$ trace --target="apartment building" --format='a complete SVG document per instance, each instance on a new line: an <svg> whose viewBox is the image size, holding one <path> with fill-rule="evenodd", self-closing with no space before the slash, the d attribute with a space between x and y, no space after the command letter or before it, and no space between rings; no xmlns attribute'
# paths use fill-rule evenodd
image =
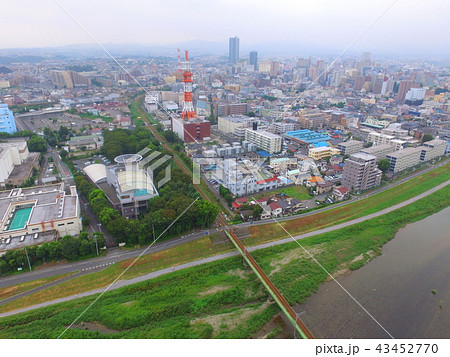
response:
<svg viewBox="0 0 450 357"><path fill-rule="evenodd" d="M420 161L422 150L420 147L414 148L410 147L405 149L387 154L386 157L390 162L390 166L389 170L394 172L399 172L414 166L420 163Z"/></svg>
<svg viewBox="0 0 450 357"><path fill-rule="evenodd" d="M300 114L298 121L301 124L302 128L311 129L318 128L322 128L327 125L330 121L331 119L331 115L330 113L320 112L316 112L314 113L310 113Z"/></svg>
<svg viewBox="0 0 450 357"><path fill-rule="evenodd" d="M376 157L377 161L386 157L386 155L396 150L389 144L382 144L380 145L375 145L371 147L361 149L360 152L365 154L372 155Z"/></svg>
<svg viewBox="0 0 450 357"><path fill-rule="evenodd" d="M446 151L447 143L446 141L437 139L435 139L424 143L423 146L420 146L421 150L420 161L425 162L436 158L444 155Z"/></svg>
<svg viewBox="0 0 450 357"><path fill-rule="evenodd" d="M363 147L363 142L361 141L355 140L352 140L338 144L338 148L340 151L342 155L350 155L356 153L362 149Z"/></svg>
<svg viewBox="0 0 450 357"><path fill-rule="evenodd" d="M265 178L255 165L249 160L238 161L235 159L226 159L219 162L215 171L214 172L212 177L218 182L230 190L233 195L238 196L247 196L259 192L274 189L279 187L281 182L276 176Z"/></svg>
<svg viewBox="0 0 450 357"><path fill-rule="evenodd" d="M246 129L245 134L245 140L257 145L257 147L269 153L276 153L281 151L282 145L282 137L276 134L271 133L263 130L258 130Z"/></svg>
<svg viewBox="0 0 450 357"><path fill-rule="evenodd" d="M258 121L254 118L249 117L242 115L236 116L218 116L218 130L225 134L232 134L241 137L245 137L245 129L252 127L253 123Z"/></svg>
<svg viewBox="0 0 450 357"><path fill-rule="evenodd" d="M380 185L381 181L382 173L377 167L377 160L375 156L362 153L351 154L350 158L345 160L342 182L342 186L346 187L351 191L363 191Z"/></svg>

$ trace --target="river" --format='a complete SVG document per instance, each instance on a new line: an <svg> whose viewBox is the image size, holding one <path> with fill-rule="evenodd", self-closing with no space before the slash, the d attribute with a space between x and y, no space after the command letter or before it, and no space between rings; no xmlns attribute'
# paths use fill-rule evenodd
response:
<svg viewBox="0 0 450 357"><path fill-rule="evenodd" d="M408 225L398 231L394 239L383 246L382 254L358 270L338 278L337 281L367 310L368 314L353 300L345 292L336 282L331 281L321 285L316 294L310 297L306 303L294 307L304 322L317 338L389 338L387 331L395 338L450 338L450 207L443 210L420 221Z"/></svg>

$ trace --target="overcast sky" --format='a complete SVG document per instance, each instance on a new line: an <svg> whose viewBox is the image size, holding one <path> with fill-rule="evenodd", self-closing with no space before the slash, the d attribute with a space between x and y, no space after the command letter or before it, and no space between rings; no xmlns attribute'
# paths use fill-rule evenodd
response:
<svg viewBox="0 0 450 357"><path fill-rule="evenodd" d="M221 41L227 49L228 37L240 36L241 47L268 42L298 43L334 50L342 50L391 4L392 0L212 0L56 0L101 43L119 43L166 44L194 40ZM397 54L408 53L449 55L450 51L450 0L398 0L388 12L366 33L352 49ZM58 5L55 0L2 0L0 28L0 48L37 47L92 43L94 42Z"/></svg>

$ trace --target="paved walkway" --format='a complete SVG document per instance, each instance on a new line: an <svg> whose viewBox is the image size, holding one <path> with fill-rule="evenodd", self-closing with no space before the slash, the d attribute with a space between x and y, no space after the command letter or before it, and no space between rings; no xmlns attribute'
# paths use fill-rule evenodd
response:
<svg viewBox="0 0 450 357"><path fill-rule="evenodd" d="M429 195L450 184L449 180L419 195L395 205L375 213L346 222L322 229L307 233L284 239L255 246L247 248L248 252L290 242L294 239L299 240L315 235L325 233L336 230L366 221L393 211L403 207ZM226 258L241 255L237 251L214 256L168 268L160 270L131 279L118 281L107 289L113 290L157 277L169 273L187 268L192 267ZM55 304L68 301L87 296L89 296L103 292L107 288L102 288L50 301L24 308L0 314L0 318L20 313Z"/></svg>

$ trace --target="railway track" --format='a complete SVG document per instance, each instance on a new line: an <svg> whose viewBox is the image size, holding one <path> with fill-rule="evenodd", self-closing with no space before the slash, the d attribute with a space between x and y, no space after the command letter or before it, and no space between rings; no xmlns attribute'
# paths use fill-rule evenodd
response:
<svg viewBox="0 0 450 357"><path fill-rule="evenodd" d="M246 249L242 242L238 239L233 231L226 231L226 233L230 239L238 249L241 253L246 261L247 261L269 291L269 292L280 307L284 311L288 318L302 337L308 339L314 339L313 335L306 326L301 320L298 315L278 290L273 284L264 272L259 266L252 256Z"/></svg>

